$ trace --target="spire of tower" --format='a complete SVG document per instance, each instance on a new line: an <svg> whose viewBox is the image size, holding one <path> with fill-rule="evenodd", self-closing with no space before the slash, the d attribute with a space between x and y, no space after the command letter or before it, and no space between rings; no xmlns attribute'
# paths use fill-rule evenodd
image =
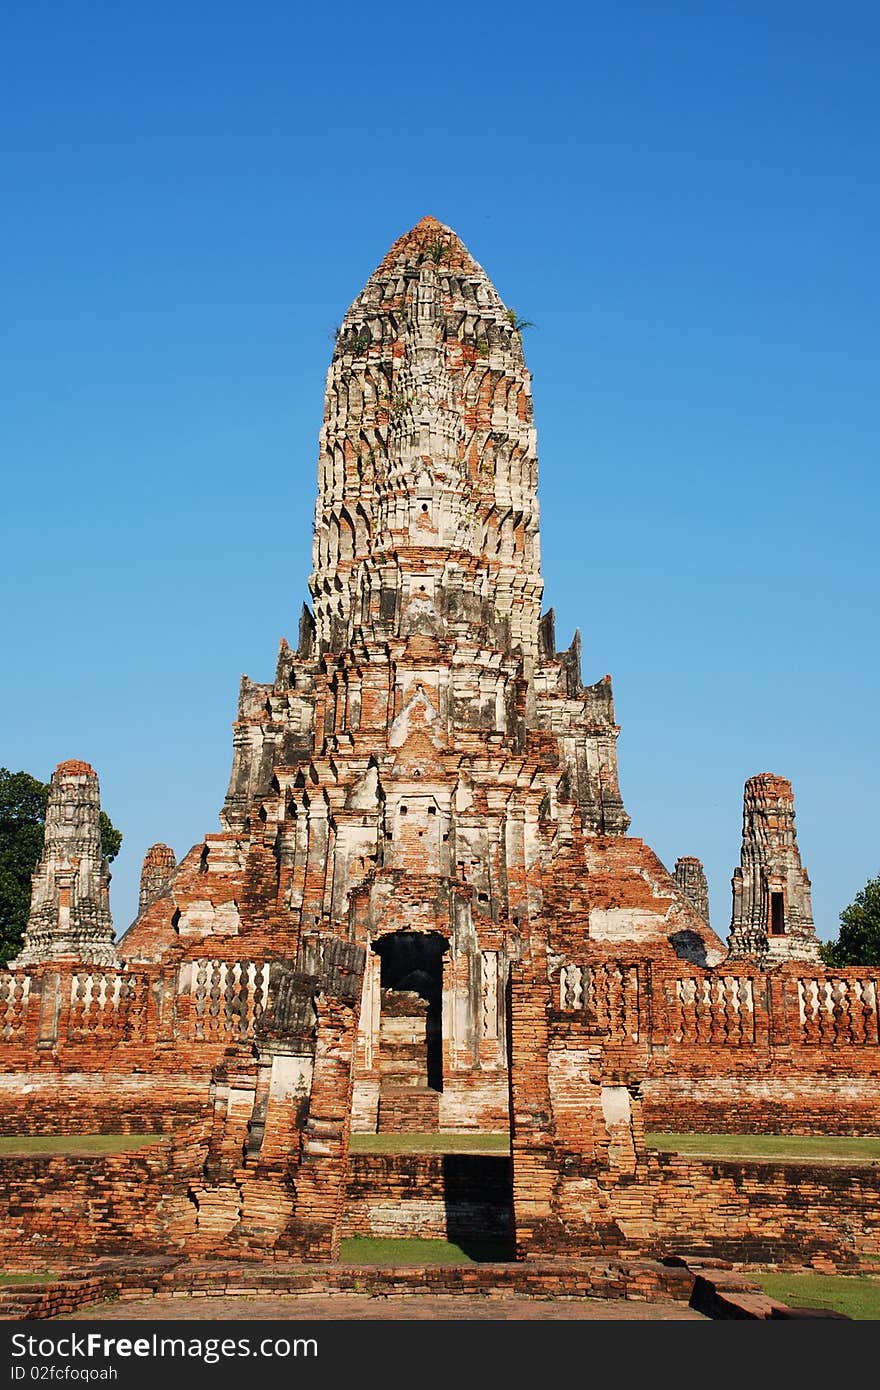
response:
<svg viewBox="0 0 880 1390"><path fill-rule="evenodd" d="M464 244L454 231L430 215L426 215L413 227L395 241L382 261L376 273L381 274L392 273L401 266L416 264L425 259L430 259L436 264L441 264L448 270L455 270L460 273L485 276L485 272L471 256Z"/></svg>
<svg viewBox="0 0 880 1390"><path fill-rule="evenodd" d="M328 374L320 454L311 588L319 643L337 652L356 639L405 635L413 623L442 637L455 637L457 624L483 627L489 645L536 655L542 585L539 555L536 439L532 419L531 385L515 317L454 232L429 216L396 241L344 317Z"/></svg>
<svg viewBox="0 0 880 1390"><path fill-rule="evenodd" d="M582 826L592 833L623 835L629 823L618 787L615 722L610 677L584 687L578 634L567 652L556 652L552 617L542 620L536 449L530 378L523 356L520 323L452 229L427 216L394 243L344 317L327 374L310 585L314 612L304 610L296 652L282 642L273 686L242 681L231 779L221 822L230 834L248 829L263 812L254 800L273 791L273 768L291 766L302 756L333 756L334 776L341 777L340 759L377 756L382 776L400 776L400 755L383 765L381 751L421 688L432 712L432 749L425 744L415 762L448 757L521 757L533 732L556 747L547 806L579 806ZM380 848L383 864L393 859L394 830ZM310 793L308 815L318 818L320 808Z"/></svg>

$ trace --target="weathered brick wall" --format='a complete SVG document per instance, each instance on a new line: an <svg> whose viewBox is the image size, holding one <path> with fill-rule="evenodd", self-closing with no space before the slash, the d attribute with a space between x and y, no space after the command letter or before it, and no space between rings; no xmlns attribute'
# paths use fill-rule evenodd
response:
<svg viewBox="0 0 880 1390"><path fill-rule="evenodd" d="M880 1165L865 1165L693 1159L653 1153L637 1173L610 1182L569 1168L556 1185L555 1205L561 1215L559 1251L586 1254L604 1250L656 1256L687 1253L742 1261L833 1264L844 1269L880 1256ZM191 1148L172 1151L168 1141L136 1153L92 1157L42 1156L0 1159L0 1258L9 1268L44 1268L60 1257L189 1252L205 1247L195 1237L197 1212L188 1192L198 1173L205 1142L194 1140ZM349 1163L343 1235L448 1239L464 1244L487 1239L503 1241L509 1234L510 1167L507 1159L481 1155L355 1155ZM532 1255L555 1253L545 1238L532 1248ZM604 1231L597 1232L592 1218L597 1209L603 1213Z"/></svg>
<svg viewBox="0 0 880 1390"><path fill-rule="evenodd" d="M28 971L0 972L0 1066L5 1072L30 1063L65 1071L90 1068L90 1062L121 1050L133 1068L149 1065L159 1070L170 1070L180 1062L180 1050L195 1062L216 1060L230 1043L250 1041L267 1002L269 974L268 962L216 957L215 953L182 962L175 960L162 966L142 965L129 969L73 967L68 963L39 965ZM163 1055L176 1048L179 1054L162 1062Z"/></svg>
<svg viewBox="0 0 880 1390"><path fill-rule="evenodd" d="M603 1261L477 1263L453 1266L436 1265L384 1267L357 1265L324 1266L319 1279L323 1293L356 1293L381 1297L408 1295L510 1294L548 1299L555 1297L633 1299L649 1302L673 1300L687 1303L696 1284L694 1272L683 1266L665 1267L651 1261L629 1259L616 1263ZM314 1270L287 1262L242 1268L241 1263L205 1262L195 1265L171 1261L152 1263L149 1271L123 1265L91 1277L78 1274L58 1280L14 1286L0 1291L0 1317L39 1319L63 1316L81 1307L115 1297L140 1300L154 1293L195 1298L269 1294L289 1300L285 1311L292 1320L298 1316L297 1297L315 1293L316 1279ZM728 1297L750 1287L748 1281L727 1279Z"/></svg>
<svg viewBox="0 0 880 1390"><path fill-rule="evenodd" d="M476 1154L350 1154L342 1236L368 1236L390 1238L416 1237L464 1242L484 1240L505 1241L512 1237L511 1166L508 1157Z"/></svg>
<svg viewBox="0 0 880 1390"><path fill-rule="evenodd" d="M25 972L0 973L0 1132L11 1134L168 1131L199 1114L208 1102L211 1072L231 1048L250 1051L266 997L268 969L265 963L207 958L186 963L139 967L131 971L47 965Z"/></svg>
<svg viewBox="0 0 880 1390"><path fill-rule="evenodd" d="M856 967L834 972L796 963L765 973L738 966L712 971L653 972L651 1006L652 1049L644 1091L646 1126L661 1130L867 1134L880 1132L880 1054L877 1004L880 987L876 971Z"/></svg>
<svg viewBox="0 0 880 1390"><path fill-rule="evenodd" d="M748 966L710 970L693 965L670 969L643 959L617 956L562 964L550 989L562 1013L592 1021L611 1046L634 1046L644 1051L645 1122L652 1129L868 1133L880 1131L880 1051L876 1004L880 987L876 972L856 969L829 972L789 965L765 974ZM265 995L265 964L205 957L179 966L143 966L131 972L45 968L0 977L0 1130L7 1133L168 1130L203 1108L211 1071L231 1047L249 1050ZM439 1099L439 1128L498 1128L505 1123L505 1072L452 1072Z"/></svg>
<svg viewBox="0 0 880 1390"><path fill-rule="evenodd" d="M582 1014L607 1032L612 1043L635 1042L654 1050L681 1048L683 1057L708 1048L704 1056L732 1055L741 1057L784 1048L807 1069L820 1069L828 1058L876 1057L880 1036L878 1025L879 972L869 967L854 967L833 971L789 963L765 973L746 962L712 968L682 963L672 966L631 949L604 954L585 940L580 952L564 956L552 975L556 1007L573 1015Z"/></svg>
<svg viewBox="0 0 880 1390"><path fill-rule="evenodd" d="M196 1128L173 1148L169 1139L135 1152L97 1156L44 1155L23 1157L0 1156L0 1262L14 1267L51 1265L54 1257L182 1252L195 1229L195 1209L187 1194L190 1183L199 1170L206 1148L203 1134Z"/></svg>
<svg viewBox="0 0 880 1390"><path fill-rule="evenodd" d="M13 1133L178 1130L196 1115L204 1121L204 1149L185 1189L188 1249L206 1252L231 1237L257 1248L284 1246L313 1258L332 1258L339 1243L351 1110L352 1064L364 952L342 941L315 937L293 961L257 962L200 956L168 967L146 966L131 972L38 968L29 974L0 976L0 1124ZM136 1162L118 1158L101 1178L107 1205L92 1213L83 1196L91 1166L80 1172L61 1165L54 1176L63 1189L70 1185L69 1216L60 1224L60 1240L89 1225L83 1248L115 1248L139 1194L154 1209L157 1195L148 1179L140 1180ZM38 1213L47 1209L38 1192L41 1169L35 1174L23 1171L18 1212L34 1202ZM150 1226L144 1238L148 1246L156 1233ZM179 1171L176 1146L169 1161Z"/></svg>
<svg viewBox="0 0 880 1390"><path fill-rule="evenodd" d="M56 1135L98 1133L171 1133L205 1113L209 1105L209 1076L193 1077L183 1073L138 1073L108 1069L60 1073L51 1070L0 1074L0 1133L7 1135Z"/></svg>
<svg viewBox="0 0 880 1390"><path fill-rule="evenodd" d="M876 971L856 967L832 972L793 962L766 973L745 963L713 969L683 965L675 969L630 956L563 962L556 975L553 992L559 1015L594 1027L606 1050L620 1048L630 1052L630 1079L641 1081L646 1127L659 1130L871 1134L880 1131L880 1043L877 1006L880 984Z"/></svg>
<svg viewBox="0 0 880 1390"><path fill-rule="evenodd" d="M880 1257L880 1164L810 1164L785 1161L701 1160L651 1154L645 1170L633 1182L621 1181L610 1195L610 1207L625 1236L640 1245L643 1241L659 1254L688 1252L754 1262L805 1263L827 1261L842 1266Z"/></svg>
<svg viewBox="0 0 880 1390"><path fill-rule="evenodd" d="M296 1178L296 1199L294 1219L282 1236L281 1245L310 1259L335 1259L338 1255L344 1206L350 1132L354 1049L358 1017L352 1007L338 1000L322 997L319 1006L314 1071L307 1119L301 1138L300 1162Z"/></svg>
<svg viewBox="0 0 880 1390"><path fill-rule="evenodd" d="M854 1261L880 1251L880 1164L845 1170L811 1165L704 1163L654 1155L646 1152L642 1096L649 1096L648 1117L656 1129L684 1124L691 1099L689 1128L697 1128L705 1095L704 1119L715 1119L725 1100L738 1097L771 1107L781 1129L799 1116L843 1129L841 1114L848 1106L866 1126L880 1117L877 1094L876 985L860 976L804 978L795 965L769 976L689 970L673 974L644 963L612 961L560 967L555 989L542 984L543 962L538 951L511 978L513 1192L518 1253L567 1255L632 1248L658 1255L682 1249L746 1259ZM663 1082L677 1106L664 1109ZM749 1129L748 1104L737 1117Z"/></svg>
<svg viewBox="0 0 880 1390"><path fill-rule="evenodd" d="M554 1218L554 1196L557 1166L548 1072L548 1026L549 986L538 979L532 969L522 965L511 970L510 991L510 1035L511 1139L514 1222L518 1255L530 1254L533 1241L538 1246L546 1243L545 1228Z"/></svg>
<svg viewBox="0 0 880 1390"><path fill-rule="evenodd" d="M704 1064L704 1075L666 1074L649 1078L643 1085L644 1120L647 1131L682 1133L757 1133L802 1135L821 1134L876 1135L880 1130L880 1090L874 1070L861 1077L842 1069L823 1076L787 1066L777 1057L772 1068L759 1071L722 1074L712 1074L708 1064Z"/></svg>

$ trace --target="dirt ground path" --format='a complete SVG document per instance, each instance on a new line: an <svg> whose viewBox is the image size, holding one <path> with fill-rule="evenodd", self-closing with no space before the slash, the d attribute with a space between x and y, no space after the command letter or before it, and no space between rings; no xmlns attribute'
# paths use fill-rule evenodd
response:
<svg viewBox="0 0 880 1390"><path fill-rule="evenodd" d="M571 1298L541 1299L514 1296L414 1295L380 1297L357 1294L335 1294L331 1296L310 1295L292 1296L157 1296L130 1301L124 1299L83 1308L69 1316L74 1320L235 1320L278 1320L289 1322L320 1320L604 1320L646 1321L705 1320L702 1315L680 1302L650 1303L639 1301Z"/></svg>

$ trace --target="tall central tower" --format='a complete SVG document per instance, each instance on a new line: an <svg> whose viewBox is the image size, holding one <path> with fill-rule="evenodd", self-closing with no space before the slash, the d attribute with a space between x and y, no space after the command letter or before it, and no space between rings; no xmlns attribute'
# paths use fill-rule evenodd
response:
<svg viewBox="0 0 880 1390"><path fill-rule="evenodd" d="M516 318L453 232L427 217L393 246L344 317L328 373L319 461L310 608L304 606L296 651L282 640L272 684L242 680L231 777L219 836L210 836L174 870L166 894L148 904L122 944L125 955L219 951L215 938L246 936L236 952L312 960L329 939L363 947L367 964L354 1069L354 1122L359 1128L499 1128L508 1124L507 985L512 961L546 959L549 985L567 1006L587 1007L591 997L586 955L618 952L627 941L671 955L674 935L720 945L643 842L630 840L619 790L611 678L582 685L579 639L557 654L552 611L542 617L536 455L530 384Z"/></svg>
<svg viewBox="0 0 880 1390"><path fill-rule="evenodd" d="M432 218L425 218L392 248L344 317L327 381L326 406L321 441L311 588L318 641L324 648L338 651L356 641L395 638L416 631L451 640L471 641L478 635L496 650L521 653L530 668L538 654L541 594L535 433L532 422L531 388L514 312L506 309L488 278L455 235Z"/></svg>

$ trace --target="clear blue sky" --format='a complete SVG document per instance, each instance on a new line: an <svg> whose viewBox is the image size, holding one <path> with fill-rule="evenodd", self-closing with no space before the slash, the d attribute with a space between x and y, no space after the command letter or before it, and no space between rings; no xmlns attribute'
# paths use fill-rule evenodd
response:
<svg viewBox="0 0 880 1390"><path fill-rule="evenodd" d="M878 63L880 11L875 3L758 3L473 4L69 3L30 0L2 16L2 454L4 473L0 763L46 778L60 758L85 757L99 770L105 807L126 836L111 894L118 929L133 918L142 853L161 838L180 855L216 824L227 783L239 673L270 680L280 634L293 638L306 590L324 381L334 326L392 241L427 212L455 228L513 308L536 323L524 341L535 382L546 603L555 605L560 643L582 628L585 680L614 675L622 788L634 827L670 866L684 852L705 860L715 928L726 933L745 777L766 769L794 780L800 840L821 935L836 934L838 911L880 866L878 715Z"/></svg>

